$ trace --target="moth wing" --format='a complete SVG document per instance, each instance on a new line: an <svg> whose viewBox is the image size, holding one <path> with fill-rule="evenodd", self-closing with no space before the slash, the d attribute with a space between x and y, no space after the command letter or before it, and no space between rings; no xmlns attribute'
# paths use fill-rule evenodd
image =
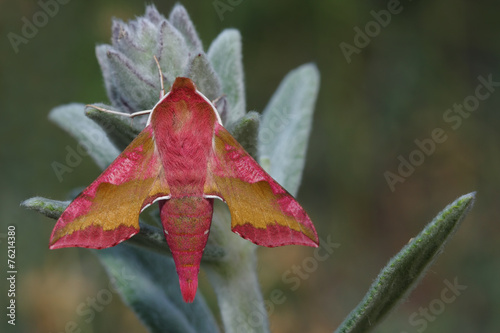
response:
<svg viewBox="0 0 500 333"><path fill-rule="evenodd" d="M268 174L259 165L230 134L227 130L218 123L215 124L214 149L209 165L209 171L204 192L206 196L217 196L226 202L230 210L232 231L256 244L269 247L294 244L317 247L319 242L316 231L306 212L292 196Z"/></svg>
<svg viewBox="0 0 500 333"><path fill-rule="evenodd" d="M99 249L113 246L131 237L139 232L139 215L141 210L153 203L156 198L169 198L170 192L159 156L155 149L151 126L147 126L95 181L84 190L67 208L59 218L51 234L50 249L66 247L83 247Z"/></svg>

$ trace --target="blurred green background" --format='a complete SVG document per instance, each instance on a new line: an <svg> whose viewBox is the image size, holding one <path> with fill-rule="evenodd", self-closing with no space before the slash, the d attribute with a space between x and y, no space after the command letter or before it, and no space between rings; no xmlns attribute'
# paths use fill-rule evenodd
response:
<svg viewBox="0 0 500 333"><path fill-rule="evenodd" d="M320 236L341 245L303 279L295 291L286 280L290 269L312 255L312 249L301 247L260 249L259 271L265 299L275 288L285 292L286 302L273 306L270 317L272 332L326 332L333 331L362 297L382 266L446 205L464 193L479 191L475 207L417 289L376 331L405 332L494 332L500 327L500 277L498 237L500 170L500 87L478 105L455 131L443 118L445 111L474 93L480 76L500 82L499 62L500 2L463 0L401 1L399 13L391 16L391 21L347 62L339 46L343 42L354 45L355 27L362 28L375 17L370 13L386 9L390 1L355 1L243 0L219 17L212 1L183 1L206 48L223 28L234 27L242 33L248 109L261 111L286 72L306 62L315 62L321 73L321 85L303 182L298 198L314 221ZM0 0L0 133L1 137L0 236L5 236L8 224L17 226L17 326L7 325L6 240L0 238L0 319L1 332L66 332L66 322L75 321L82 332L146 332L139 321L115 294L109 304L95 311L95 319L77 314L77 308L86 306L109 282L98 261L87 249L48 250L48 240L55 221L18 208L21 200L37 195L63 200L72 188L89 184L100 172L88 157L59 183L50 163L64 162L67 146L76 147L76 142L46 119L51 108L68 102L107 102L107 98L94 52L95 44L109 42L112 16L128 21L144 13L145 3L138 0L118 1L106 0L68 1L39 31L15 52L7 36L10 31L20 35L24 17L31 19L41 8L37 1ZM407 159L417 147L413 141L429 138L434 128L442 128L448 138L391 192L384 176L385 171L397 173L399 154ZM436 307L448 281L456 280L468 288L443 309ZM200 276L202 291L217 314L217 305L203 272ZM425 318L418 312L430 306L435 316L418 325L410 321ZM167 16L175 1L151 1Z"/></svg>

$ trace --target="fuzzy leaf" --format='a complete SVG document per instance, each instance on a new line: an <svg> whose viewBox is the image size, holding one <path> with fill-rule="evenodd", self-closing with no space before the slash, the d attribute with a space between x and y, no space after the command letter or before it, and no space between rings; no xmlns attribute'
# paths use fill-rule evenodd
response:
<svg viewBox="0 0 500 333"><path fill-rule="evenodd" d="M195 28L185 8L181 5L177 4L172 10L169 16L169 20L175 28L177 28L184 37L187 45L192 55L203 52L203 49L201 41L199 38Z"/></svg>
<svg viewBox="0 0 500 333"><path fill-rule="evenodd" d="M405 299L424 275L426 271L442 251L447 242L457 230L461 222L474 203L475 193L470 193L459 198L449 205L435 217L433 221L428 224L419 235L414 238L394 257L390 261L380 273L361 302L349 315L335 332L340 333L356 333L367 332L372 329L399 303Z"/></svg>
<svg viewBox="0 0 500 333"><path fill-rule="evenodd" d="M144 17L148 18L153 24L159 26L166 18L159 12L155 6L156 5L147 5L146 8Z"/></svg>
<svg viewBox="0 0 500 333"><path fill-rule="evenodd" d="M293 195L296 195L300 184L305 161L307 145L312 122L313 111L319 87L319 73L315 65L306 64L290 72L283 80L263 112L259 134L259 161L269 174Z"/></svg>
<svg viewBox="0 0 500 333"><path fill-rule="evenodd" d="M110 47L109 45L98 45L95 50L97 60L100 66L108 98L111 103L114 107L119 108L128 112L129 114L136 110L131 109L122 98L119 89L114 85L113 76L113 71L107 53Z"/></svg>
<svg viewBox="0 0 500 333"><path fill-rule="evenodd" d="M88 153L99 167L103 169L109 165L119 154L117 148L111 143L103 129L85 115L85 105L75 103L57 107L52 110L49 115L49 119L58 125L76 139L79 143L76 149L72 149L81 158L83 155L78 147L85 147L84 152Z"/></svg>
<svg viewBox="0 0 500 333"><path fill-rule="evenodd" d="M108 45L101 45L96 48L96 53L102 68L106 68L108 71L104 78L111 81L105 85L111 87L118 92L120 100L116 106L125 105L130 112L146 110L151 109L159 99L160 89L160 83L159 76L154 76L151 65L146 71L146 66L141 66L134 63L125 55ZM151 64L155 63L152 54L151 59L146 63ZM112 94L112 90L109 94L111 99Z"/></svg>
<svg viewBox="0 0 500 333"><path fill-rule="evenodd" d="M133 124L130 118L125 117L104 112L91 107L86 107L86 115L101 127L115 146L122 152L130 143L139 134L140 130L139 126ZM115 108L98 103L94 105L107 109L112 110ZM147 117L147 114L141 117Z"/></svg>
<svg viewBox="0 0 500 333"><path fill-rule="evenodd" d="M187 71L186 76L192 79L196 86L198 90L204 94L209 100L214 100L222 95L221 83L217 75L211 65L205 53L198 53L192 60L189 66Z"/></svg>
<svg viewBox="0 0 500 333"><path fill-rule="evenodd" d="M185 303L182 299L177 275L173 259L135 247L123 243L111 248L94 251L102 262L110 277L114 281L116 289L120 292L124 301L132 308L151 332L191 333L202 332L218 332L215 321L199 291L192 305Z"/></svg>
<svg viewBox="0 0 500 333"><path fill-rule="evenodd" d="M129 113L148 109L156 103L159 96L160 82L156 64L154 60L154 55L159 56L166 70L176 70L181 73L183 69L174 68L181 64L176 60L188 57L187 52L182 53L182 45L176 42L172 36L177 32L177 37L183 41L183 37L176 31L172 32L167 30L170 26L165 18L158 12L154 6L146 6L146 15L126 23L120 20L113 19L112 34L112 45L99 45L96 49L96 53L103 75L109 99L114 107ZM172 48L181 53L170 54ZM168 74L165 86L169 88Z"/></svg>
<svg viewBox="0 0 500 333"><path fill-rule="evenodd" d="M59 217L70 203L70 201L63 201L53 200L41 197L34 197L21 202L21 207L38 212L50 218L54 219L58 219Z"/></svg>
<svg viewBox="0 0 500 333"><path fill-rule="evenodd" d="M245 114L246 109L243 64L242 63L242 46L240 32L234 29L227 29L222 32L212 43L207 53L209 59L212 65L219 77L222 84L222 91L227 97L229 108L227 119L225 125L231 125Z"/></svg>
<svg viewBox="0 0 500 333"><path fill-rule="evenodd" d="M258 133L260 122L260 114L254 111L251 111L247 113L235 123L231 130L232 134L235 138L251 156L255 159L257 159L257 145Z"/></svg>
<svg viewBox="0 0 500 333"><path fill-rule="evenodd" d="M141 64L149 64L151 61L151 51L157 46L156 37L156 32L157 28L148 20L140 17L137 21L132 21L128 24L124 23L123 21L114 19L112 25L112 46L119 52L126 55L133 63Z"/></svg>
<svg viewBox="0 0 500 333"><path fill-rule="evenodd" d="M167 89L174 81L176 77L181 76L187 67L188 63L189 55L188 47L184 38L177 29L174 28L171 23L165 20L161 22L158 40L158 43L156 55L160 64L162 70L166 78L165 89Z"/></svg>

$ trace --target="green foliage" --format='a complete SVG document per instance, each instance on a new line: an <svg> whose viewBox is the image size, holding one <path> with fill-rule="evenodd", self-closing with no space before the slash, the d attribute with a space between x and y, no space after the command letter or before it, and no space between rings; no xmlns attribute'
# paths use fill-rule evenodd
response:
<svg viewBox="0 0 500 333"><path fill-rule="evenodd" d="M254 111L250 111L244 115L244 116L237 120L232 129L232 133L235 138L252 157L257 160L258 148L258 135L260 124L260 115Z"/></svg>
<svg viewBox="0 0 500 333"><path fill-rule="evenodd" d="M290 72L283 80L277 90L264 110L259 133L259 161L272 176L293 195L297 194L301 179L304 166L308 140L311 128L313 110L319 88L319 73L315 65L306 64Z"/></svg>
<svg viewBox="0 0 500 333"><path fill-rule="evenodd" d="M58 219L59 217L70 203L70 201L61 201L53 200L41 197L33 197L22 202L21 206L27 209L33 210L53 219Z"/></svg>
<svg viewBox="0 0 500 333"><path fill-rule="evenodd" d="M450 204L433 219L422 231L419 235L412 239L382 270L359 305L355 308L335 332L342 333L354 333L367 332L374 328L397 304L405 299L424 275L429 267L442 252L445 245L457 230L461 222L474 203L475 192L462 196Z"/></svg>
<svg viewBox="0 0 500 333"><path fill-rule="evenodd" d="M236 120L244 116L246 109L244 82L244 77L242 61L242 50L241 37L239 31L233 29L229 29L222 32L212 43L208 51L208 57L221 80L223 90L228 99L229 111L226 122L229 125L233 124Z"/></svg>

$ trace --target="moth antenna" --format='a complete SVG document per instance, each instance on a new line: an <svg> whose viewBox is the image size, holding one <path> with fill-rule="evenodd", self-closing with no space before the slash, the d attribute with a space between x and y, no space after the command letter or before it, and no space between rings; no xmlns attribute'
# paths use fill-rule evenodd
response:
<svg viewBox="0 0 500 333"><path fill-rule="evenodd" d="M89 104L85 106L88 107L93 108L106 113L113 114L130 118L135 118L133 117L149 114L153 111L151 110L145 110L132 113L129 114L129 113L122 112L106 109L95 105Z"/></svg>
<svg viewBox="0 0 500 333"><path fill-rule="evenodd" d="M161 88L160 99L165 95L164 85L163 74L161 68L161 67L158 60L156 56L154 54L154 59L156 63L159 72Z"/></svg>

